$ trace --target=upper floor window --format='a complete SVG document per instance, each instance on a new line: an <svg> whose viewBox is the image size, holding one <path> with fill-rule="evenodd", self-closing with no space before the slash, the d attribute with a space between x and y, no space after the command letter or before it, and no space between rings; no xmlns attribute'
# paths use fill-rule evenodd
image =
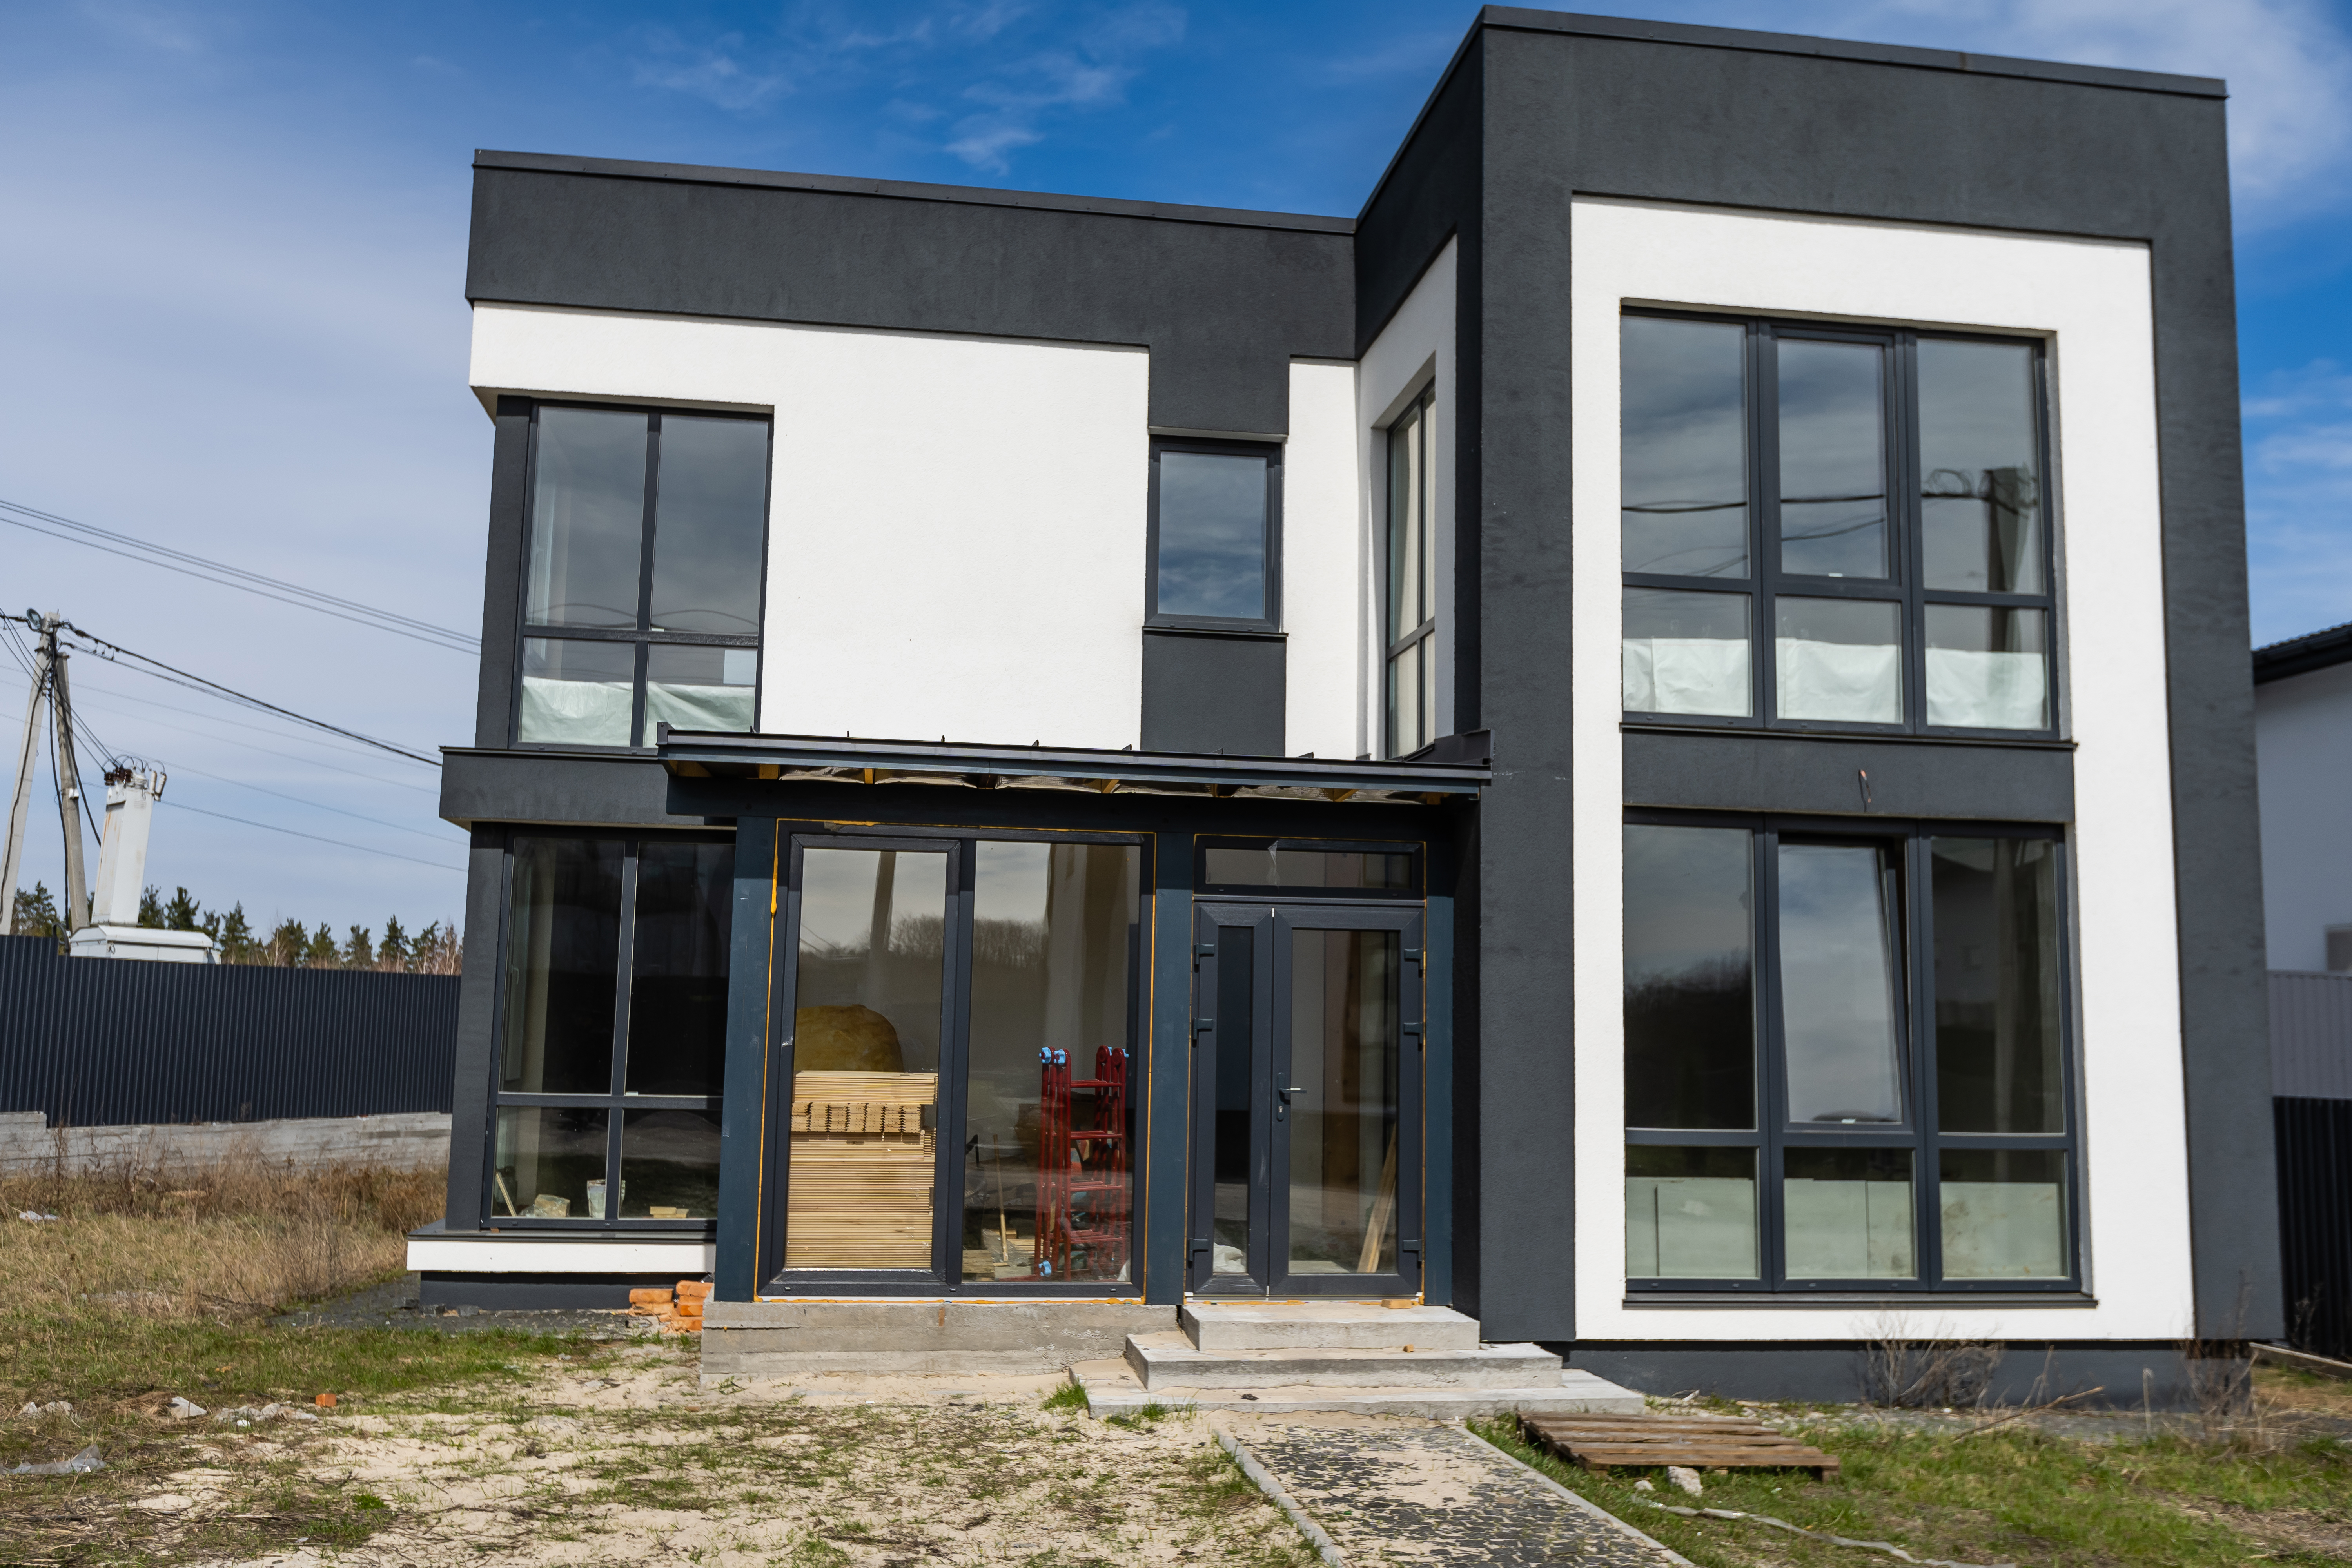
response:
<svg viewBox="0 0 2352 1568"><path fill-rule="evenodd" d="M2050 733L2053 729L2053 610L2041 345L2029 340L1926 336L1779 322L1628 314L1622 321L1622 705L1628 716L1685 723L1915 732Z"/></svg>
<svg viewBox="0 0 2352 1568"><path fill-rule="evenodd" d="M1423 393L1389 428L1387 519L1385 647L1385 754L1404 757L1428 745L1435 737L1435 532L1433 515L1432 435L1434 387Z"/></svg>
<svg viewBox="0 0 2352 1568"><path fill-rule="evenodd" d="M624 747L648 744L660 721L686 729L750 731L755 721L769 468L769 424L755 418L542 405L534 409L516 742Z"/></svg>
<svg viewBox="0 0 2352 1568"><path fill-rule="evenodd" d="M1152 478L1148 526L1150 563L1147 620L1155 626L1271 633L1279 629L1279 512L1281 455L1279 447L1156 437L1151 444Z"/></svg>

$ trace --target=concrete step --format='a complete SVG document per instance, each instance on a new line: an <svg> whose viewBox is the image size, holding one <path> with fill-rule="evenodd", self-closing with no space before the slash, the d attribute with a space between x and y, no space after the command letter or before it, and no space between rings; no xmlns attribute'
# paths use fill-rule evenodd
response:
<svg viewBox="0 0 2352 1568"><path fill-rule="evenodd" d="M1348 1386L1526 1387L1543 1382L1561 1370L1560 1357L1531 1344L1480 1345L1468 1350L1287 1348L1268 1350L1206 1351L1197 1349L1183 1331L1167 1331L1129 1335L1125 1344L1125 1359L1148 1391L1167 1387L1257 1389L1265 1386Z"/></svg>
<svg viewBox="0 0 2352 1568"><path fill-rule="evenodd" d="M1272 1302L1262 1300L1219 1301L1195 1299L1183 1306L1180 1325L1196 1349L1205 1352L1288 1350L1400 1350L1410 1344L1415 1352L1475 1352L1480 1343L1477 1321L1448 1308L1421 1305L1393 1310L1375 1301Z"/></svg>
<svg viewBox="0 0 2352 1568"><path fill-rule="evenodd" d="M1144 1387L1133 1368L1121 1359L1077 1363L1070 1373L1087 1393L1090 1413L1097 1417L1132 1413L1153 1404L1165 1408L1266 1414L1320 1412L1408 1415L1449 1421L1515 1411L1548 1415L1639 1415L1645 1409L1642 1395L1578 1369L1566 1369L1521 1387L1266 1385L1245 1391L1233 1388Z"/></svg>

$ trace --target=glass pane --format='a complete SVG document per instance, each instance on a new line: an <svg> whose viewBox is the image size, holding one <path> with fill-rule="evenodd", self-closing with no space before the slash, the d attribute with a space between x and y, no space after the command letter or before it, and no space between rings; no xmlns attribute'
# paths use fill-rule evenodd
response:
<svg viewBox="0 0 2352 1568"><path fill-rule="evenodd" d="M608 1111L603 1109L500 1107L497 1112L490 1213L494 1217L603 1218L601 1203L606 1171Z"/></svg>
<svg viewBox="0 0 2352 1568"><path fill-rule="evenodd" d="M1400 1140L1402 937L1398 931L1297 930L1291 936L1289 1075L1276 1112L1289 1124L1288 1271L1295 1275L1396 1272Z"/></svg>
<svg viewBox="0 0 2352 1568"><path fill-rule="evenodd" d="M1433 739L1434 694L1428 670L1434 638L1423 637L1389 662L1389 755L1407 756L1425 746Z"/></svg>
<svg viewBox="0 0 2352 1568"><path fill-rule="evenodd" d="M1622 668L1623 708L1627 712L1702 714L1744 718L1751 713L1749 598L1747 595L1697 593L1630 587L1623 590Z"/></svg>
<svg viewBox="0 0 2352 1568"><path fill-rule="evenodd" d="M1216 927L1218 987L1213 1014L1214 1111L1213 1169L1213 1197L1212 1223L1213 1273L1219 1276L1248 1276L1251 1242L1250 1196L1254 1166L1254 1114L1258 1097L1254 1064L1254 931L1247 926Z"/></svg>
<svg viewBox="0 0 2352 1568"><path fill-rule="evenodd" d="M2070 1274L2064 1191L2065 1153L2061 1151L1986 1151L1945 1149L1938 1156L1944 1279L2062 1279Z"/></svg>
<svg viewBox="0 0 2352 1568"><path fill-rule="evenodd" d="M620 1217L704 1221L716 1216L721 1137L717 1110L631 1110L624 1111L619 1213ZM591 1194L592 1207L601 1208L604 1194L599 1190Z"/></svg>
<svg viewBox="0 0 2352 1568"><path fill-rule="evenodd" d="M1903 1149L1792 1149L1786 1151L1783 1191L1786 1275L1790 1279L1913 1279L1916 1274L1911 1151Z"/></svg>
<svg viewBox="0 0 2352 1568"><path fill-rule="evenodd" d="M1748 573L1743 351L1746 330L1741 325L1627 317L1621 323L1621 524L1623 571L1743 579Z"/></svg>
<svg viewBox="0 0 2352 1568"><path fill-rule="evenodd" d="M638 623L648 419L641 414L550 406L539 410L525 609L526 623L596 627L635 627Z"/></svg>
<svg viewBox="0 0 2352 1568"><path fill-rule="evenodd" d="M659 436L650 623L651 628L757 636L767 494L768 425L762 421L664 415Z"/></svg>
<svg viewBox="0 0 2352 1568"><path fill-rule="evenodd" d="M1889 575L1886 481L1882 386L1883 352L1877 345L1783 339L1778 342L1780 570L1786 573L1839 577L1884 578Z"/></svg>
<svg viewBox="0 0 2352 1568"><path fill-rule="evenodd" d="M635 647L631 643L525 638L517 736L519 742L621 746L631 745L631 711L634 699Z"/></svg>
<svg viewBox="0 0 2352 1568"><path fill-rule="evenodd" d="M1631 1279L1750 1279L1759 1277L1755 1150L1745 1148L1682 1148L1631 1146L1626 1149L1626 1274Z"/></svg>
<svg viewBox="0 0 2352 1568"><path fill-rule="evenodd" d="M1163 450L1158 459L1159 550L1156 606L1160 615L1258 619L1268 616L1265 584L1268 469L1263 458Z"/></svg>
<svg viewBox="0 0 2352 1568"><path fill-rule="evenodd" d="M2033 351L2030 345L1964 342L1923 339L1916 344L1923 483L1923 579L1927 587L1987 592L2044 592Z"/></svg>
<svg viewBox="0 0 2352 1568"><path fill-rule="evenodd" d="M680 730L748 732L754 728L759 650L706 646L654 645L647 649L647 691L645 724L646 744L653 743L656 723L665 721Z"/></svg>
<svg viewBox="0 0 2352 1568"><path fill-rule="evenodd" d="M1432 543L1430 536L1427 421L1423 405L1417 403L1391 427L1389 437L1389 594L1386 639L1391 644L1430 618L1433 582L1428 570Z"/></svg>
<svg viewBox="0 0 2352 1568"><path fill-rule="evenodd" d="M937 1090L946 897L946 855L939 851L812 848L803 849L797 960L786 1264L792 1268L928 1268L932 1264Z"/></svg>
<svg viewBox="0 0 2352 1568"><path fill-rule="evenodd" d="M1780 598L1775 601L1777 711L1780 718L1895 724L1904 719L1898 604L1892 600Z"/></svg>
<svg viewBox="0 0 2352 1568"><path fill-rule="evenodd" d="M611 1089L622 889L623 844L616 841L534 837L520 837L514 845L505 963L500 1089L516 1093L609 1094Z"/></svg>
<svg viewBox="0 0 2352 1568"><path fill-rule="evenodd" d="M1416 666L1415 686L1418 692L1417 729L1420 744L1425 746L1437 738L1435 710L1437 679L1434 665L1436 640L1434 635L1423 638L1415 647L1413 657Z"/></svg>
<svg viewBox="0 0 2352 1568"><path fill-rule="evenodd" d="M627 1093L715 1097L722 1092L732 889L732 844L646 840L639 849L625 1086Z"/></svg>
<svg viewBox="0 0 2352 1568"><path fill-rule="evenodd" d="M1296 842L1276 841L1258 846L1213 846L1204 848L1204 881L1217 887L1335 889L1412 890L1412 857L1410 853L1327 849Z"/></svg>
<svg viewBox="0 0 2352 1568"><path fill-rule="evenodd" d="M2060 919L2056 893L2056 845L2043 839L1976 839L1937 837L1930 840L1935 961L1935 1037L1939 1126L1947 1132L2056 1133L2063 1131L2059 974Z"/></svg>
<svg viewBox="0 0 2352 1568"><path fill-rule="evenodd" d="M1140 850L1129 846L982 842L976 847L961 1278L970 1279L1130 1280L1134 1112L1128 1100L1129 1066L1134 1044Z"/></svg>
<svg viewBox="0 0 2352 1568"><path fill-rule="evenodd" d="M2045 611L1969 605L1931 605L1925 606L1927 722L1932 725L2039 730L2051 725Z"/></svg>
<svg viewBox="0 0 2352 1568"><path fill-rule="evenodd" d="M1633 1127L1742 1130L1755 1128L1752 918L1750 836L1746 830L1629 825L1623 830L1626 1125Z"/></svg>
<svg viewBox="0 0 2352 1568"><path fill-rule="evenodd" d="M1882 1122L1902 1120L1897 880L1892 851L1871 846L1783 844L1778 851L1780 968L1789 1121L1795 1124Z"/></svg>

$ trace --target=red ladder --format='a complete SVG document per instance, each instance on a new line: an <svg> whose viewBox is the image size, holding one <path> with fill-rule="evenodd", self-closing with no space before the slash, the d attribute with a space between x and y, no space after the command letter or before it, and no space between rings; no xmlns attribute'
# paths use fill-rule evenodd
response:
<svg viewBox="0 0 2352 1568"><path fill-rule="evenodd" d="M1066 1050L1041 1047L1040 1152L1032 1276L1037 1279L1115 1280L1127 1270L1132 1256L1132 1208L1127 1093L1129 1053L1122 1047L1106 1046L1097 1049L1094 1079L1072 1079Z"/></svg>

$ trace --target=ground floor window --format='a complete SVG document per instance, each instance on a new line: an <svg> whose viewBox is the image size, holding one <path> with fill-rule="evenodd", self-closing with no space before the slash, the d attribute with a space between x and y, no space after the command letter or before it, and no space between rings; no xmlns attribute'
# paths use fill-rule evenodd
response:
<svg viewBox="0 0 2352 1568"><path fill-rule="evenodd" d="M517 835L508 856L500 1022L488 1216L492 1225L707 1226L716 1215L733 843L715 837L579 837Z"/></svg>
<svg viewBox="0 0 2352 1568"><path fill-rule="evenodd" d="M832 836L795 838L787 874L792 928L786 1009L791 1022L782 1267L787 1280L920 1270L953 1282L1024 1287L1132 1283L1134 1110L1129 1089L1140 1027L1142 847L1129 840Z"/></svg>
<svg viewBox="0 0 2352 1568"><path fill-rule="evenodd" d="M2052 831L2003 827L1661 816L1627 822L1624 837L1627 1278L1630 1289L2058 1289L2076 1282L2076 1198L2065 1001L2062 840Z"/></svg>

